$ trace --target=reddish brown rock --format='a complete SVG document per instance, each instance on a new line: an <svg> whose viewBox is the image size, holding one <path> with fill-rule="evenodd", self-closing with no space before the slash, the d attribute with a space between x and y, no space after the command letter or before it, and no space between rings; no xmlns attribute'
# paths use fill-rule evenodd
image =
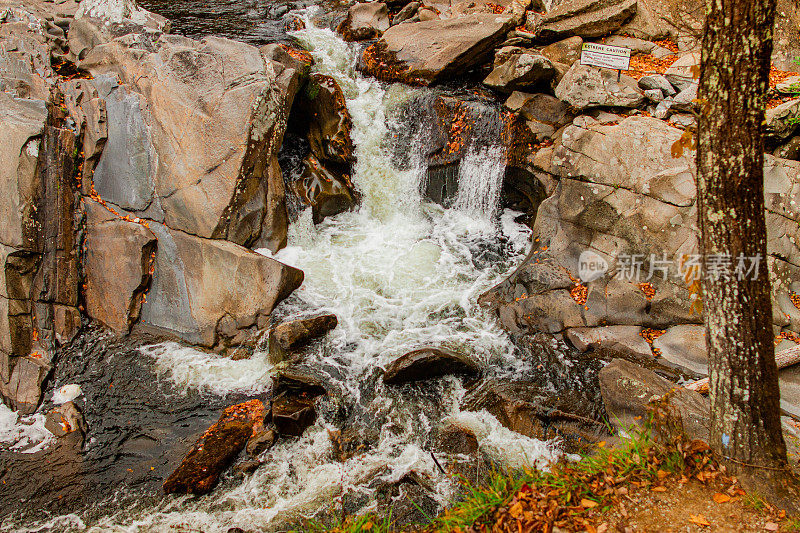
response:
<svg viewBox="0 0 800 533"><path fill-rule="evenodd" d="M305 115L300 119L308 122L308 139L313 153L320 159L343 163L350 163L354 161L354 146L351 136L353 125L351 116L347 108L345 98L341 88L333 77L321 74L315 74L310 77L305 89L298 97L298 109Z"/></svg>
<svg viewBox="0 0 800 533"><path fill-rule="evenodd" d="M273 400L272 409L272 420L281 435L293 436L297 437L301 436L306 429L313 424L316 419L315 400L313 394L303 393L296 394L291 392L287 392L280 395Z"/></svg>
<svg viewBox="0 0 800 533"><path fill-rule="evenodd" d="M259 400L252 400L230 407L224 410L219 420L206 431L192 448L179 466L166 480L163 485L164 493L193 494L205 494L211 491L217 483L220 475L233 461L257 430L262 427L265 414L264 404Z"/></svg>
<svg viewBox="0 0 800 533"><path fill-rule="evenodd" d="M334 171L331 164L324 166L313 154L309 154L304 163L304 171L298 180L294 182L293 186L297 195L302 203L311 206L313 221L316 225L321 222L325 217L330 216L349 210L356 205L358 196L347 174Z"/></svg>

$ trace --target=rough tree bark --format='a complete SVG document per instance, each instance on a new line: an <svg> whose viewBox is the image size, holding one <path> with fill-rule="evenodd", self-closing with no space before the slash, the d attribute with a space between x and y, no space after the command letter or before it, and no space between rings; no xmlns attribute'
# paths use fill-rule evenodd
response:
<svg viewBox="0 0 800 533"><path fill-rule="evenodd" d="M740 255L761 258L756 275L714 279L704 275L704 306L710 367L712 416L711 445L745 484L754 487L780 505L787 505L791 479L780 421L778 376L773 340L770 287L766 261L766 232L763 185L765 103L769 82L776 0L707 0L699 96L701 111L698 127L698 203L703 249L707 264L710 255L731 256L734 267Z"/></svg>

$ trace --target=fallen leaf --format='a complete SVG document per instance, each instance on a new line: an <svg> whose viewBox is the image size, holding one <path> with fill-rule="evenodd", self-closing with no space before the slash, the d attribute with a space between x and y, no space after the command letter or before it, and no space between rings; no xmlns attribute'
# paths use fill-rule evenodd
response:
<svg viewBox="0 0 800 533"><path fill-rule="evenodd" d="M714 494L713 499L716 503L720 504L728 502L731 500L731 497L725 494L721 493L718 493Z"/></svg>
<svg viewBox="0 0 800 533"><path fill-rule="evenodd" d="M652 492L665 492L667 491L666 487L660 486L656 486L652 488Z"/></svg>
<svg viewBox="0 0 800 533"><path fill-rule="evenodd" d="M765 524L765 530L770 531L778 531L779 527L777 523L771 522L769 522Z"/></svg>
<svg viewBox="0 0 800 533"><path fill-rule="evenodd" d="M362 530L367 531L371 530L373 526L373 522L371 521L369 521L362 526Z"/></svg>
<svg viewBox="0 0 800 533"><path fill-rule="evenodd" d="M580 501L580 505L585 508L587 508L587 509L596 507L598 504L597 502L587 499L583 499Z"/></svg>
<svg viewBox="0 0 800 533"><path fill-rule="evenodd" d="M609 527L607 523L604 523L597 527L597 533L606 533Z"/></svg>
<svg viewBox="0 0 800 533"><path fill-rule="evenodd" d="M665 478L669 475L669 472L659 469L657 472L657 476L659 480L663 480Z"/></svg>
<svg viewBox="0 0 800 533"><path fill-rule="evenodd" d="M602 448L606 446L606 441L601 441L597 443L598 448L599 447Z"/></svg>
<svg viewBox="0 0 800 533"><path fill-rule="evenodd" d="M701 514L697 515L690 515L689 521L697 525L704 526L709 526L711 525L705 517Z"/></svg>

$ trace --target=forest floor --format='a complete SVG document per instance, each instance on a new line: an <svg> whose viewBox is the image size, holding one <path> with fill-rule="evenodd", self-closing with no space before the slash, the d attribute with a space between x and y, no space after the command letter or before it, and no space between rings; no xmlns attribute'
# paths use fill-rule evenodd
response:
<svg viewBox="0 0 800 533"><path fill-rule="evenodd" d="M800 519L787 517L783 510L772 507L756 493L746 493L717 461L706 443L673 437L666 443L653 440L652 434L664 434L648 424L643 429L612 447L599 442L596 451L575 462L563 462L553 466L550 471L496 472L486 477L479 486L464 482L464 498L430 523L414 528L397 528L390 519L373 516L352 517L334 526L308 528L314 531L332 533L383 532L450 533L556 533L578 531L591 533L676 532L800 532Z"/></svg>

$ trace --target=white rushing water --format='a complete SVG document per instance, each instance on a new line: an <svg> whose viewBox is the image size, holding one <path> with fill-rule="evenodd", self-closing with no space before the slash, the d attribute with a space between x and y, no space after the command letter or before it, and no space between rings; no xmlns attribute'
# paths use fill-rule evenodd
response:
<svg viewBox="0 0 800 533"><path fill-rule="evenodd" d="M367 496L358 512L382 511L372 499L374 481L396 482L411 473L422 479L439 505L446 505L456 494L459 482L439 471L426 438L436 424L446 422L474 433L482 450L497 463L508 467L543 466L559 457L558 446L512 433L486 412L466 413L458 408L465 393L461 380L449 377L431 384L436 399L408 398L386 388L377 375L395 357L422 346L445 346L465 352L499 375L532 371L515 353L510 339L476 303L480 294L500 281L525 255L529 231L513 221L516 212L497 213L505 159L500 147L468 152L459 170L460 192L451 210L423 201L420 194L421 163L401 172L392 163L388 133L396 112L415 92L400 85L388 86L355 73L353 49L330 30L315 28L307 18L307 28L294 34L315 57L317 71L334 77L343 88L353 120L357 161L352 178L363 197L359 210L341 214L314 226L308 210L290 227L289 246L273 257L305 271L305 284L278 308L287 317L329 312L337 316L340 324L305 360L337 377L333 386L346 406L355 406L354 424L375 433L370 448L340 463L334 457L335 419L323 408L318 420L300 439L282 439L262 456L263 466L243 481L229 481L205 498L170 498L155 508L123 510L87 525L71 514L59 528L95 531L185 531L224 532L231 528L272 531L340 505L347 494ZM261 393L274 370L262 351L247 361L233 361L170 343L146 348L161 373L182 388L221 394L232 392ZM482 256L488 251L497 252L488 259Z"/></svg>

